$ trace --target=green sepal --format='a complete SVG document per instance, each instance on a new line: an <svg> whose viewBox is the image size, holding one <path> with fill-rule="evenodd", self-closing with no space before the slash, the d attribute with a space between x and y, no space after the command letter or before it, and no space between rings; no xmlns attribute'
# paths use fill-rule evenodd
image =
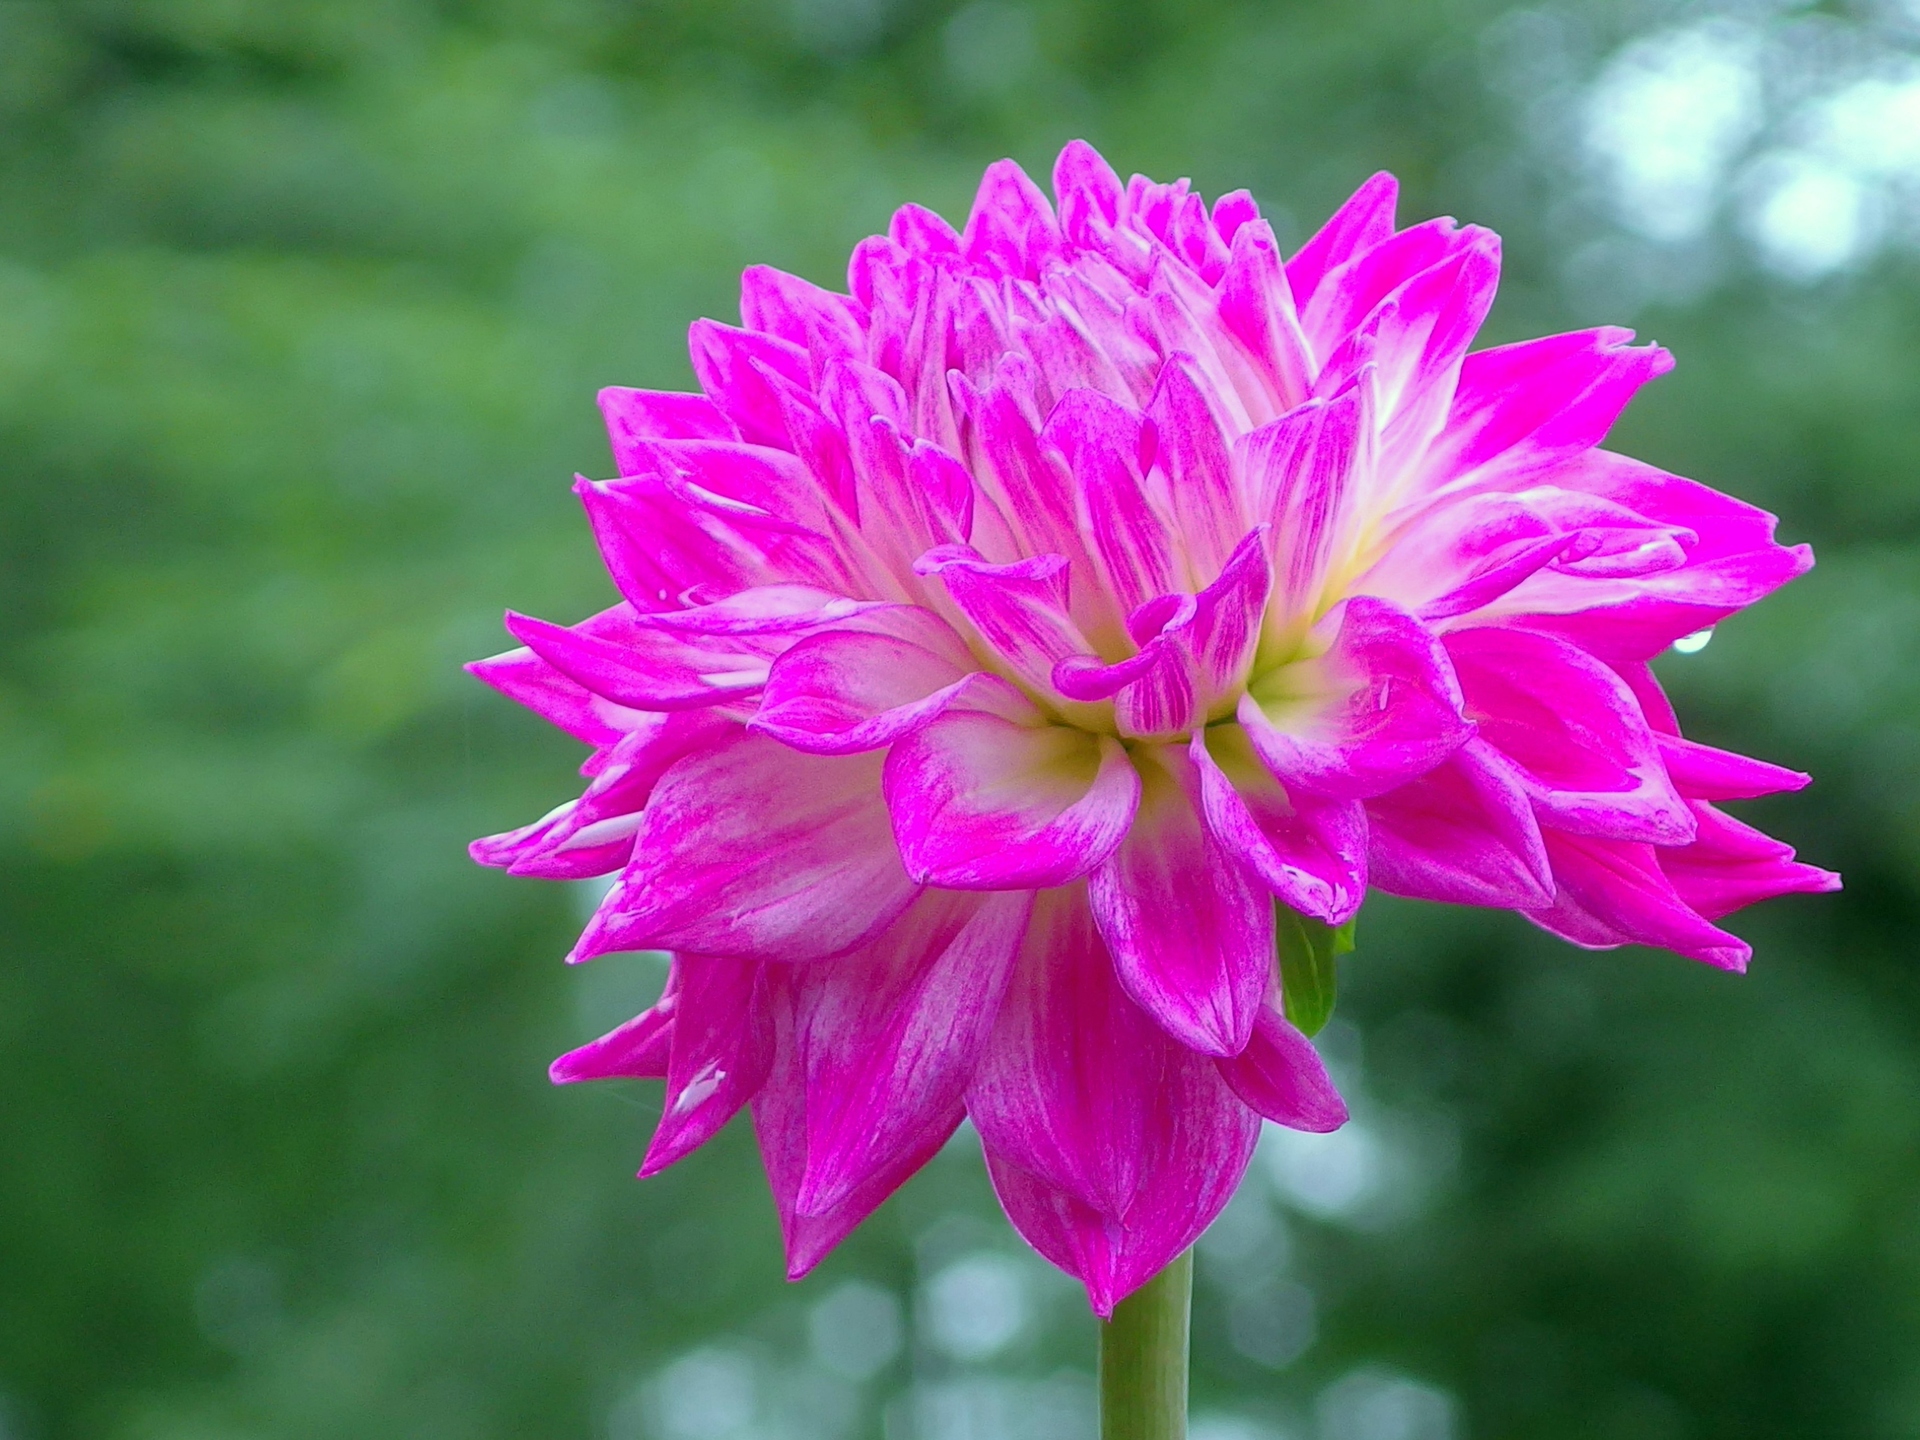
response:
<svg viewBox="0 0 1920 1440"><path fill-rule="evenodd" d="M1339 927L1331 927L1282 905L1276 907L1276 940L1280 970L1283 1012L1287 1020L1308 1037L1318 1033L1332 1016L1337 996L1336 957L1353 951L1356 920L1351 919Z"/></svg>

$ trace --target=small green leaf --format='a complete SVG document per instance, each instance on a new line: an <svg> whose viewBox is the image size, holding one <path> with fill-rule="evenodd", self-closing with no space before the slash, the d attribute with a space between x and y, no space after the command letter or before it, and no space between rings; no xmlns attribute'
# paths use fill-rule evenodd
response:
<svg viewBox="0 0 1920 1440"><path fill-rule="evenodd" d="M1354 950L1354 919L1336 928L1304 916L1283 905L1276 907L1276 935L1281 977L1283 1011L1287 1020L1308 1037L1317 1033L1332 1016L1337 995L1336 957Z"/></svg>

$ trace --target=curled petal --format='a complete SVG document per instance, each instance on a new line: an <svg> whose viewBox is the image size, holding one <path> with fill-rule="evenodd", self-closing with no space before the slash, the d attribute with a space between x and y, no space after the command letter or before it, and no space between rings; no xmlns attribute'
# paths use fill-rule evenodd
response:
<svg viewBox="0 0 1920 1440"><path fill-rule="evenodd" d="M1291 797L1259 760L1243 730L1236 726L1219 726L1195 732L1189 753L1200 782L1201 811L1214 838L1252 871L1283 904L1332 925L1342 925L1358 911L1367 885L1367 816L1359 801L1328 800L1307 794Z"/></svg>
<svg viewBox="0 0 1920 1440"><path fill-rule="evenodd" d="M975 665L963 642L937 614L919 607L899 605L873 608L853 619L807 637L783 653L772 665L759 710L749 726L797 749L819 754L847 754L884 746L931 720L962 694Z"/></svg>
<svg viewBox="0 0 1920 1440"><path fill-rule="evenodd" d="M1113 852L1133 820L1140 791L1139 777L1118 740L1044 722L1038 711L1006 683L983 675L966 702L897 742L886 760L884 780L888 806L907 872L922 884L973 890L1059 886L1089 873Z"/></svg>
<svg viewBox="0 0 1920 1440"><path fill-rule="evenodd" d="M1335 629L1331 645L1319 658L1287 666L1255 685L1239 703L1238 715L1260 757L1290 791L1295 789L1336 799L1363 799L1384 793L1432 769L1469 738L1474 728L1461 712L1460 691L1449 660L1436 639L1411 616L1384 601L1362 596L1348 601L1322 627Z"/></svg>

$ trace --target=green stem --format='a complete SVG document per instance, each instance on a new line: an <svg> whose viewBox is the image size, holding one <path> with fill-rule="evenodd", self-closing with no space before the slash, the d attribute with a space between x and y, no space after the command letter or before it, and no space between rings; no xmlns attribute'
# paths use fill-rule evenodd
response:
<svg viewBox="0 0 1920 1440"><path fill-rule="evenodd" d="M1101 1440L1185 1440L1188 1382L1189 1322L1192 1282L1192 1254L1188 1250L1116 1307L1111 1320L1102 1324L1100 1352Z"/></svg>

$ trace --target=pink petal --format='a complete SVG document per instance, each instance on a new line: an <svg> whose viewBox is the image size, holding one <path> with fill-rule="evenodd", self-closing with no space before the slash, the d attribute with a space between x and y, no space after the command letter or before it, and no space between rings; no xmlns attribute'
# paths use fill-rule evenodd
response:
<svg viewBox="0 0 1920 1440"><path fill-rule="evenodd" d="M1054 166L1053 185L1058 207L1059 224L1067 239L1084 248L1098 248L1117 222L1123 191L1117 175L1093 147L1083 140L1073 140L1063 148Z"/></svg>
<svg viewBox="0 0 1920 1440"><path fill-rule="evenodd" d="M1662 761L1677 791L1687 799L1708 801L1751 798L1800 790L1811 782L1811 775L1690 741L1673 734L1656 733L1655 737Z"/></svg>
<svg viewBox="0 0 1920 1440"><path fill-rule="evenodd" d="M621 605L570 628L511 613L505 618L508 630L549 664L586 688L619 704L640 710L669 710L707 706L757 689L766 681L767 656L719 642L705 645L641 623L629 607Z"/></svg>
<svg viewBox="0 0 1920 1440"><path fill-rule="evenodd" d="M1041 269L1061 250L1061 234L1046 196L1014 161L1001 159L987 168L963 233L961 247L968 260L1028 279L1036 279Z"/></svg>
<svg viewBox="0 0 1920 1440"><path fill-rule="evenodd" d="M1317 356L1330 357L1345 337L1357 329L1382 302L1423 273L1463 253L1498 245L1497 237L1475 225L1458 229L1452 220L1442 218L1415 225L1354 256L1334 270L1308 298L1298 285L1293 291L1301 300L1301 324Z"/></svg>
<svg viewBox="0 0 1920 1440"><path fill-rule="evenodd" d="M1632 943L1656 946L1727 970L1744 971L1752 949L1738 937L1716 928L1689 906L1660 867L1659 853L1650 845L1581 837L1550 829L1543 832L1557 888L1553 906L1523 913L1542 928L1585 948L1602 949Z"/></svg>
<svg viewBox="0 0 1920 1440"><path fill-rule="evenodd" d="M824 965L779 967L769 978L776 1001L790 1008L781 1021L781 1046L793 1048L786 1080L804 1089L805 1166L792 1200L795 1213L813 1218L827 1214L901 1158L946 1137L997 1015L1027 923L1031 897L1022 891L977 897L935 892L925 895L875 943Z"/></svg>
<svg viewBox="0 0 1920 1440"><path fill-rule="evenodd" d="M967 702L898 741L887 758L883 784L907 872L923 883L956 889L1047 888L1084 876L1110 856L1133 821L1141 781L1118 740L1045 722L1037 710L1009 685L983 675Z"/></svg>
<svg viewBox="0 0 1920 1440"><path fill-rule="evenodd" d="M938 576L953 602L989 651L998 656L1015 676L1043 694L1053 690L1053 672L1058 661L1091 651L1091 645L1071 616L1067 591L1068 563L1061 555L1043 555L1008 565L991 565L966 546L943 546L923 556L916 567L920 574Z"/></svg>
<svg viewBox="0 0 1920 1440"><path fill-rule="evenodd" d="M810 379L807 351L777 337L701 319L689 328L689 346L692 368L704 392L728 418L746 440L758 446L785 447L789 438L777 392L768 377L776 374L804 390Z"/></svg>
<svg viewBox="0 0 1920 1440"><path fill-rule="evenodd" d="M1541 473L1555 461L1584 452L1599 443L1642 384L1672 369L1671 355L1656 346L1631 347L1632 331L1603 327L1482 350L1465 359L1445 432L1430 453L1428 462L1435 484L1478 473L1520 476Z"/></svg>
<svg viewBox="0 0 1920 1440"><path fill-rule="evenodd" d="M1242 1102L1266 1119L1289 1128L1318 1133L1336 1131L1350 1116L1313 1044L1269 1004L1261 1006L1251 1040L1242 1054L1217 1061L1221 1074Z"/></svg>
<svg viewBox="0 0 1920 1440"><path fill-rule="evenodd" d="M1334 926L1346 923L1360 908L1367 882L1367 819L1359 801L1328 801L1307 794L1292 798L1258 760L1244 732L1235 725L1196 730L1189 753L1200 781L1201 809L1213 837L1252 871L1283 904Z"/></svg>
<svg viewBox="0 0 1920 1440"><path fill-rule="evenodd" d="M1632 693L1613 671L1564 641L1518 630L1481 628L1451 632L1444 640L1480 737L1505 757L1545 823L1573 833L1667 845L1685 843L1693 838L1693 819L1671 784L1652 734Z"/></svg>
<svg viewBox="0 0 1920 1440"><path fill-rule="evenodd" d="M769 738L745 735L678 762L659 780L635 836L633 859L574 951L575 960L622 949L655 948L793 961L841 954L873 939L910 904L918 889L902 868L880 792L880 754L825 758L800 754Z"/></svg>
<svg viewBox="0 0 1920 1440"><path fill-rule="evenodd" d="M1787 893L1823 893L1841 889L1840 875L1795 861L1793 849L1705 803L1692 806L1698 818L1698 838L1690 845L1656 851L1660 868L1685 904L1712 921L1753 903Z"/></svg>
<svg viewBox="0 0 1920 1440"><path fill-rule="evenodd" d="M683 955L676 962L677 985L663 1114L639 1172L641 1178L651 1177L705 1143L759 1090L769 1074L773 1056L773 1034L761 995L762 965L742 959Z"/></svg>
<svg viewBox="0 0 1920 1440"><path fill-rule="evenodd" d="M1107 397L1079 389L1064 395L1045 425L1043 440L1062 454L1073 476L1080 507L1080 527L1091 539L1095 557L1106 578L1106 588L1127 612L1162 594L1177 589L1172 542L1167 520L1150 506L1138 467L1142 441L1142 419Z"/></svg>
<svg viewBox="0 0 1920 1440"><path fill-rule="evenodd" d="M1138 811L1122 845L1091 875L1089 901L1123 989L1177 1041L1207 1055L1232 1055L1244 1048L1274 964L1273 905L1253 873L1208 831L1199 814L1201 781L1184 752L1167 746L1137 751L1142 787Z"/></svg>
<svg viewBox="0 0 1920 1440"><path fill-rule="evenodd" d="M1220 422L1205 397L1190 356L1176 355L1165 365L1144 413L1153 435L1155 479L1166 488L1175 530L1186 561L1189 584L1196 590L1216 578L1248 527Z"/></svg>
<svg viewBox="0 0 1920 1440"><path fill-rule="evenodd" d="M1258 1130L1257 1118L1233 1097L1212 1062L1165 1036L1121 990L1087 908L1086 894L1079 886L1038 894L1018 970L968 1093L967 1108L982 1136L1009 1217L1055 1264L1073 1264L1056 1242L1061 1226L1038 1215L1005 1187L1008 1165L1070 1198L1105 1221L1088 1262L1074 1265L1102 1314L1192 1242L1229 1198L1246 1167Z"/></svg>
<svg viewBox="0 0 1920 1440"><path fill-rule="evenodd" d="M1321 625L1323 631L1338 624L1331 647L1319 659L1282 668L1268 684L1257 684L1240 702L1238 715L1261 759L1288 788L1340 799L1364 799L1384 793L1435 767L1472 734L1472 726L1461 714L1459 689L1446 654L1434 637L1409 615L1388 603L1363 596L1350 599ZM1304 694L1281 687L1310 686Z"/></svg>
<svg viewBox="0 0 1920 1440"><path fill-rule="evenodd" d="M679 981L679 962L673 963L663 994L655 1005L603 1036L556 1058L549 1067L549 1077L555 1085L614 1078L665 1079L669 1073L671 1044Z"/></svg>
<svg viewBox="0 0 1920 1440"><path fill-rule="evenodd" d="M524 647L466 665L467 672L577 739L594 746L613 745L643 714L599 697Z"/></svg>
<svg viewBox="0 0 1920 1440"><path fill-rule="evenodd" d="M617 473L624 475L644 473L650 468L645 459L645 444L662 439L739 440L739 434L730 420L704 395L614 387L605 387L598 393L598 402L606 424Z"/></svg>
<svg viewBox="0 0 1920 1440"><path fill-rule="evenodd" d="M1328 273L1384 242L1394 234L1394 216L1398 193L1397 179L1385 171L1374 174L1345 202L1287 264L1286 275L1292 295L1302 301L1312 296Z"/></svg>
<svg viewBox="0 0 1920 1440"><path fill-rule="evenodd" d="M838 755L882 747L933 719L962 693L977 665L961 640L939 615L917 606L894 605L876 608L798 642L774 661L752 729L809 753Z"/></svg>
<svg viewBox="0 0 1920 1440"><path fill-rule="evenodd" d="M749 266L742 274L740 306L743 324L750 330L766 333L808 352L816 372L830 361L865 356L865 335L848 298L824 290L800 278L764 265Z"/></svg>
<svg viewBox="0 0 1920 1440"><path fill-rule="evenodd" d="M681 759L717 744L739 729L736 723L708 711L638 714L636 726L599 758L592 781L580 799L566 803L532 826L473 842L468 851L478 863L506 868L511 874L559 879L579 879L611 873L628 863L640 814L661 774Z"/></svg>
<svg viewBox="0 0 1920 1440"><path fill-rule="evenodd" d="M1510 767L1483 739L1470 740L1438 767L1419 778L1367 802L1370 880L1387 893L1442 902L1535 910L1553 902L1553 881L1541 832L1527 793Z"/></svg>
<svg viewBox="0 0 1920 1440"><path fill-rule="evenodd" d="M1269 391L1271 416L1291 409L1307 398L1316 366L1296 312L1294 298L1271 227L1265 220L1249 219L1232 234L1230 259L1218 290L1218 315L1221 326L1250 356Z"/></svg>
<svg viewBox="0 0 1920 1440"><path fill-rule="evenodd" d="M1365 443L1372 429L1365 390L1357 388L1331 401L1308 401L1274 422L1242 437L1238 443L1255 513L1268 518L1274 550L1275 605L1280 618L1309 617L1316 611L1324 584L1332 544L1343 528L1357 473L1365 469Z"/></svg>

